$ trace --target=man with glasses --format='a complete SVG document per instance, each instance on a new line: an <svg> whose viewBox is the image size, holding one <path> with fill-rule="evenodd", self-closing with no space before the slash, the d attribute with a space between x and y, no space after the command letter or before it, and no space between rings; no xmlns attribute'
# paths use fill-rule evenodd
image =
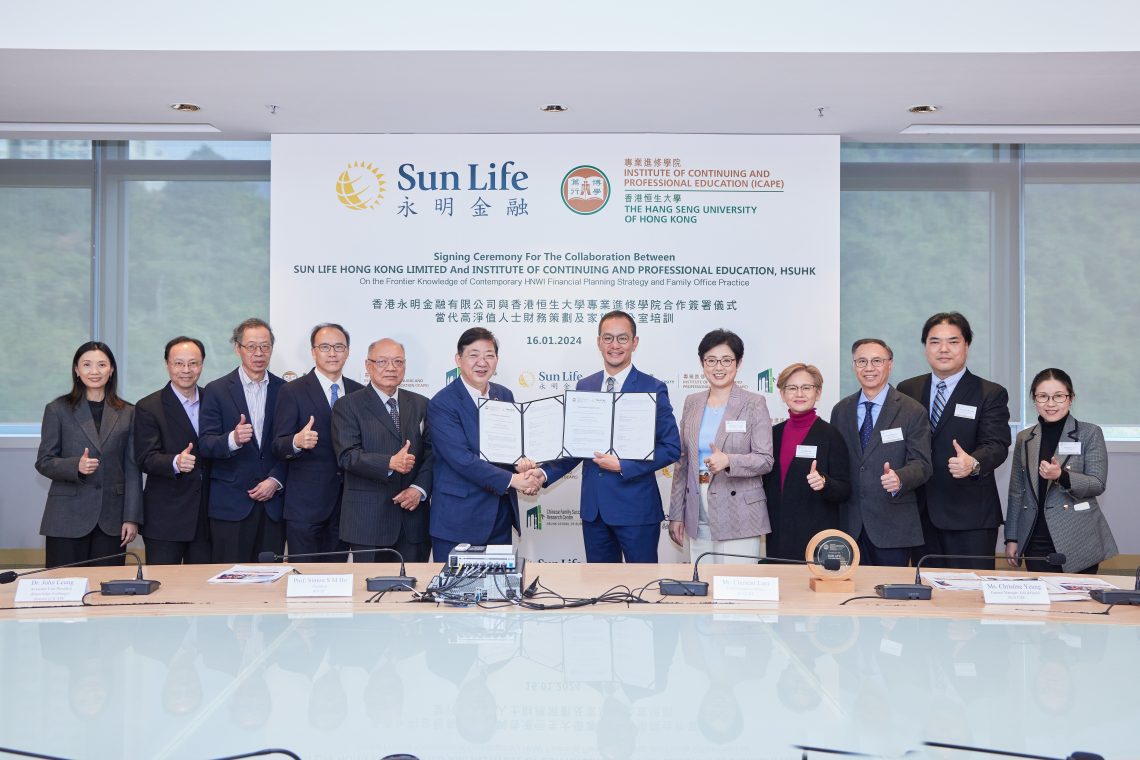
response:
<svg viewBox="0 0 1140 760"><path fill-rule="evenodd" d="M284 514L287 546L290 554L308 554L341 551L345 548L339 536L342 481L342 473L334 451L331 433L332 408L347 394L362 388L362 384L341 375L349 354L349 334L340 324L322 323L314 327L310 334L310 344L315 366L308 374L281 387L274 414L273 453L278 460L287 462L289 484L284 493ZM344 560L343 556L314 557L312 561L331 562Z"/></svg>
<svg viewBox="0 0 1140 760"><path fill-rule="evenodd" d="M577 390L612 392L656 392L656 418L654 455L651 461L620 459L612 453L596 452L593 460L563 459L548 463L535 472L548 486L569 472L581 462L583 466L580 507L586 557L588 562L622 562L656 563L664 513L655 472L679 460L680 436L665 384L632 366L632 357L638 345L635 319L625 311L611 311L600 319L597 342L604 364L603 370L578 382Z"/></svg>
<svg viewBox="0 0 1140 760"><path fill-rule="evenodd" d="M250 317L234 328L231 340L240 363L235 370L209 383L203 390L199 439L202 455L211 459L209 507L213 563L253 562L261 551L283 552L285 539L281 491L286 481L286 465L273 457L271 447L274 411L278 392L285 381L267 371L275 339L269 324L258 318Z"/></svg>
<svg viewBox="0 0 1140 760"><path fill-rule="evenodd" d="M164 350L164 359L171 382L137 402L134 417L134 456L141 470L147 474L144 495L144 520L140 531L145 540L146 558L149 564L198 564L211 562L211 547L207 509L209 489L206 485L208 459L200 457L198 432L202 392L198 382L203 369L205 350L201 340L179 335L167 343Z"/></svg>
<svg viewBox="0 0 1140 760"><path fill-rule="evenodd" d="M832 410L830 422L843 436L849 452L851 494L840 510L843 530L858 540L862 563L870 565L907 566L913 547L921 546L924 541L915 492L931 475L929 421L922 406L888 385L894 353L885 342L875 337L856 340L852 347L853 368L862 390L839 401Z"/></svg>
<svg viewBox="0 0 1140 760"><path fill-rule="evenodd" d="M955 311L932 315L923 326L921 337L932 372L908 379L898 384L898 390L926 407L930 421L933 474L929 481L919 488L917 494L925 541L911 556L916 563L924 554L994 555L998 530L1004 520L994 473L1007 458L1011 442L1007 390L1003 387L972 374L966 365L973 334L967 318ZM938 560L941 566L987 570L994 570L994 560Z"/></svg>
<svg viewBox="0 0 1140 760"><path fill-rule="evenodd" d="M332 411L332 444L338 462L345 475L340 518L340 537L355 553L382 547L397 550L407 562L428 562L430 553L429 514L433 461L431 436L424 424L428 402L425 396L400 388L405 376L406 362L404 346L387 337L369 345L365 365L370 384L346 396ZM356 561L392 561L391 554L353 554Z"/></svg>

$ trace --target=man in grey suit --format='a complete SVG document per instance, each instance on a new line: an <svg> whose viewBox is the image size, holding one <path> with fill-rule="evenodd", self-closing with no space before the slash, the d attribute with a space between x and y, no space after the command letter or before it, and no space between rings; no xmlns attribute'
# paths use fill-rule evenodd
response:
<svg viewBox="0 0 1140 760"><path fill-rule="evenodd" d="M930 459L930 426L924 407L888 385L894 354L885 342L875 337L857 340L852 347L853 367L862 390L839 401L832 411L830 422L843 436L850 454L851 496L841 507L842 528L858 540L862 562L869 565L904 566L908 564L911 548L924 542L915 490L929 479L933 471Z"/></svg>
<svg viewBox="0 0 1140 760"><path fill-rule="evenodd" d="M384 547L395 549L409 562L427 562L430 554L429 507L433 459L431 437L424 423L428 401L426 397L399 387L405 377L406 359L403 345L386 338L370 344L365 362L370 385L345 396L333 409L331 433L334 451L345 476L341 510L340 536L355 552ZM386 561L383 554L363 556L364 561Z"/></svg>

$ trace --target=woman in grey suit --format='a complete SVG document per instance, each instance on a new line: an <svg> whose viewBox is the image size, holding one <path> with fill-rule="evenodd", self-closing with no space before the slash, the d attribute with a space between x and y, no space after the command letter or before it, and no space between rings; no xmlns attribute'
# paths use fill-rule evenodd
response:
<svg viewBox="0 0 1140 760"><path fill-rule="evenodd" d="M716 329L702 338L697 351L710 389L687 396L681 422L682 452L674 471L669 515L671 539L680 547L688 534L691 561L707 551L752 555L760 554L760 537L770 531L762 477L772 469L773 461L771 421L764 397L737 386L735 380L744 349L741 339L734 333ZM714 562L747 562L751 560L713 557Z"/></svg>
<svg viewBox="0 0 1140 760"><path fill-rule="evenodd" d="M1107 452L1101 428L1093 424L1079 421L1069 413L1075 397L1071 377L1061 369L1049 368L1037 373L1031 385L1031 392L1039 417L1039 423L1019 433L1014 445L1005 527L1006 555L1010 566L1019 567L1022 557L1043 556L1057 551L1065 555L1064 572L1097 573L1100 562L1118 554L1116 544L1096 498L1105 491L1107 476ZM1033 572L1057 571L1055 567L1045 562L1025 559L1026 567Z"/></svg>
<svg viewBox="0 0 1140 760"><path fill-rule="evenodd" d="M88 342L78 347L73 360L72 391L46 404L35 468L51 482L40 531L45 537L45 566L66 564L117 553L135 538L143 516L140 473L133 456L133 407L116 394L116 363L110 348L101 342ZM122 565L124 558L92 564Z"/></svg>

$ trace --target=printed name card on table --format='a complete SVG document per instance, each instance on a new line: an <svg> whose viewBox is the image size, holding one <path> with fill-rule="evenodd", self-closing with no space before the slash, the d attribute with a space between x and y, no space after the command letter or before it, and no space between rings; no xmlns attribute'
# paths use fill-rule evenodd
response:
<svg viewBox="0 0 1140 760"><path fill-rule="evenodd" d="M1010 578L1006 580L983 579L981 583L985 604L1018 604L1049 605L1050 601L1046 585L1044 581L1037 579Z"/></svg>
<svg viewBox="0 0 1140 760"><path fill-rule="evenodd" d="M352 584L353 574L321 575L305 575L295 574L288 577L287 598L300 598L331 597L335 598L352 597L353 593Z"/></svg>
<svg viewBox="0 0 1140 760"><path fill-rule="evenodd" d="M768 577L718 576L713 576L713 595L714 601L779 601L778 577Z"/></svg>
<svg viewBox="0 0 1140 760"><path fill-rule="evenodd" d="M88 578L68 578L19 579L14 601L17 603L34 602L75 602L82 601L83 596L88 590Z"/></svg>

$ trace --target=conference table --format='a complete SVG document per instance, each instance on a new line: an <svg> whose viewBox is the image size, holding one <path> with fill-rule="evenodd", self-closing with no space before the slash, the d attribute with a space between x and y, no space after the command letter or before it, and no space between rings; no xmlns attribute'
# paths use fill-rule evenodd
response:
<svg viewBox="0 0 1140 760"><path fill-rule="evenodd" d="M1112 758L1140 758L1134 685L1140 682L1140 608L1079 601L1037 605L985 605L980 592L935 590L929 601L890 601L873 597L876 583L913 581L914 570L859 567L853 593L813 593L805 567L701 564L702 581L718 575L778 578L778 602L726 602L707 597L661 596L656 580L691 578L692 565L527 564L525 584L539 578L544 604L629 590L623 602L533 611L505 601L457 607L416 601L408 590L376 596L365 589L365 577L396 574L396 564L289 564L302 574L353 574L351 599L286 599L286 582L227 587L206 583L226 566L146 566L146 575L163 583L156 593L141 597L89 596L87 605L14 604L15 584L0 587L1 746L66 758L215 758L280 747L304 758L377 758L400 752L428 758L826 758L841 750L874 757L981 758L983 754L924 746L935 741L1060 759L1079 749ZM99 581L134 577L133 567L58 570L32 577L87 577L95 589ZM421 591L440 567L426 564L407 566Z"/></svg>

